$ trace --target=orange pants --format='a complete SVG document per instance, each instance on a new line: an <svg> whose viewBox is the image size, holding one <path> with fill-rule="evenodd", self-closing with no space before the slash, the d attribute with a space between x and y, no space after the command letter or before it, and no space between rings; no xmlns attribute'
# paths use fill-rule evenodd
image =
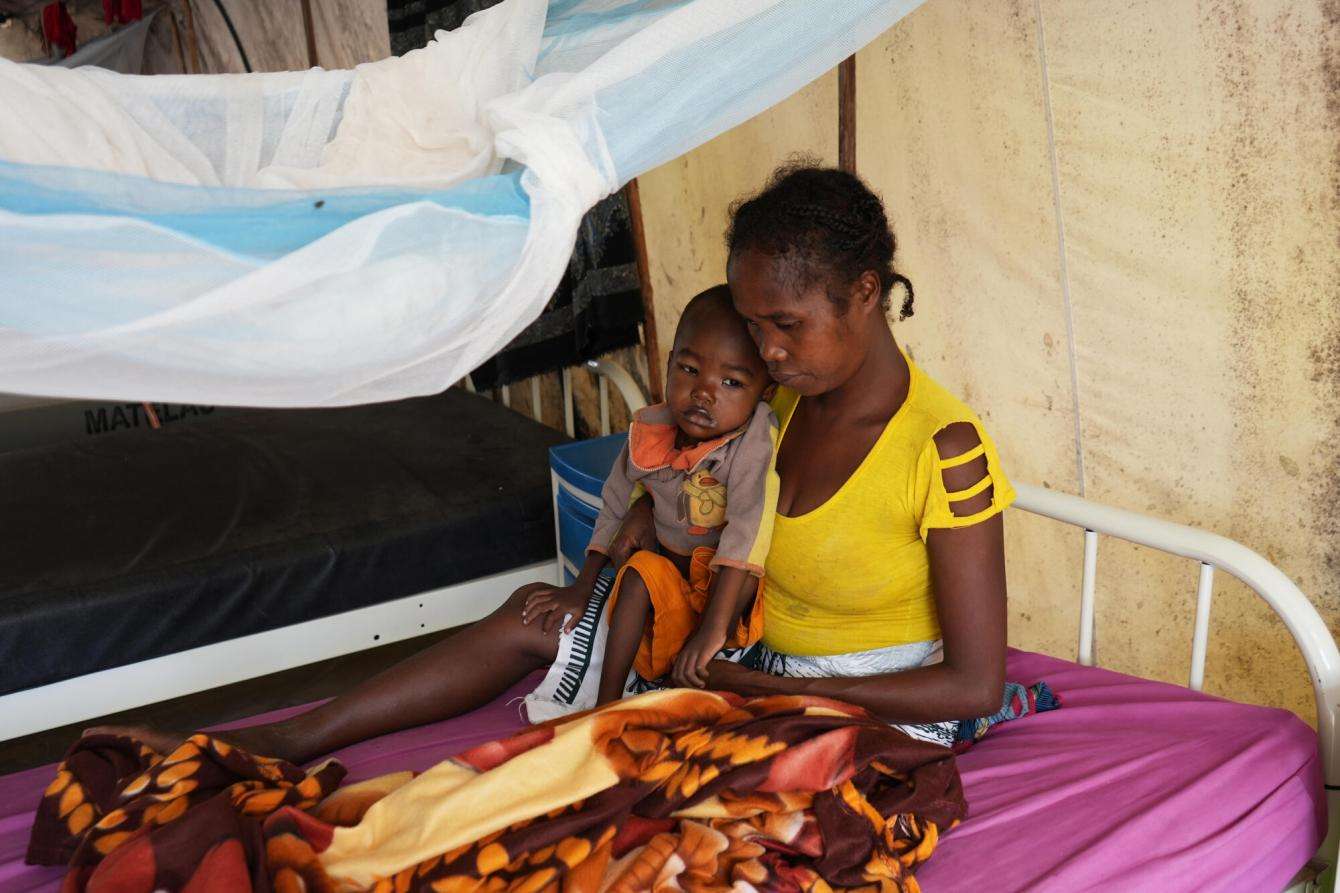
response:
<svg viewBox="0 0 1340 893"><path fill-rule="evenodd" d="M608 600L607 610L612 614L626 573L631 569L636 570L646 586L650 596L652 618L641 638L634 662L637 673L645 679L654 680L668 674L679 653L698 627L716 574L709 568L715 549L700 547L691 555L690 576L686 581L670 558L648 551L638 551L620 569ZM736 629L726 642L725 647L746 647L761 639L763 628L763 581L760 580L751 610L739 622Z"/></svg>

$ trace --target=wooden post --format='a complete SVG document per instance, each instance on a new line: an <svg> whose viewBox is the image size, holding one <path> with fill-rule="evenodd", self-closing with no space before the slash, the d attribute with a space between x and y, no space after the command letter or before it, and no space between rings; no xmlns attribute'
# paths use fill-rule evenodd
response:
<svg viewBox="0 0 1340 893"><path fill-rule="evenodd" d="M190 73L197 74L201 71L200 67L198 43L198 36L195 25L191 0L183 0L191 65Z"/></svg>
<svg viewBox="0 0 1340 893"><path fill-rule="evenodd" d="M839 155L839 168L852 174L856 174L856 58L852 55L840 63L838 71L839 108L838 121Z"/></svg>
<svg viewBox="0 0 1340 893"><path fill-rule="evenodd" d="M301 0L301 7L306 40L309 67L317 67L319 63L315 37L314 23L311 4L311 0Z"/></svg>
<svg viewBox="0 0 1340 893"><path fill-rule="evenodd" d="M184 48L179 26L177 21L176 10L168 7L167 12L170 24L180 69L183 74L191 73L186 61Z"/></svg>
<svg viewBox="0 0 1340 893"><path fill-rule="evenodd" d="M656 325L653 292L650 276L639 190L637 180L633 179L625 188L630 214L630 219L644 313L643 333L648 363L648 385L651 392L651 402L660 402L663 398L662 369Z"/></svg>

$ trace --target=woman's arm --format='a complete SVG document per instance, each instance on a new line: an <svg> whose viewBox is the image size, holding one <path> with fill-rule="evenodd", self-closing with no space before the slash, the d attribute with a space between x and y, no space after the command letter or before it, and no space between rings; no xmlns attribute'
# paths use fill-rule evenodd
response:
<svg viewBox="0 0 1340 893"><path fill-rule="evenodd" d="M746 696L798 694L828 697L861 706L889 722L916 723L969 719L991 714L1001 707L1006 641L1006 608L1002 518L999 514L969 528L932 530L927 541L944 645L943 663L902 672L863 677L801 678L779 677L746 669L726 661L713 661L708 668L707 688L730 691Z"/></svg>
<svg viewBox="0 0 1340 893"><path fill-rule="evenodd" d="M943 663L879 676L800 679L756 673L719 661L708 666L708 686L751 696L782 693L818 695L856 704L891 722L929 722L970 719L993 713L1001 708L1006 646L1006 589L1002 516L998 513L984 521L959 528L932 528L926 536L930 567L944 647ZM949 459L971 451L981 442L972 424L960 423L946 427L934 437L938 454ZM947 491L964 491L988 475L987 459L980 457L965 464L945 469L942 477ZM994 488L990 487L972 498L949 503L952 514L965 518L990 507Z"/></svg>

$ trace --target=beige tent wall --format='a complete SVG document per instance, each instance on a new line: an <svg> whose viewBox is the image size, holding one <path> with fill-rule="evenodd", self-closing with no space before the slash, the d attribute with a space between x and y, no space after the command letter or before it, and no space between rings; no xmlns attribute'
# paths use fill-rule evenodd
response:
<svg viewBox="0 0 1340 893"><path fill-rule="evenodd" d="M857 56L857 156L859 170L884 196L899 240L898 265L918 287L917 314L894 329L919 362L983 414L1014 477L1221 532L1267 555L1300 585L1335 630L1340 622L1340 276L1340 159L1335 62L1340 18L1325 0L1239 4L1140 2L1120 5L1033 0L931 0ZM734 195L757 188L775 159L792 150L812 150L831 163L836 153L835 78L819 84L690 155L640 178L662 350L685 298L721 276L724 211ZM1099 558L1097 651L1103 665L1157 679L1186 681L1196 567L1105 539ZM1314 716L1310 684L1282 625L1248 590L1221 577L1212 614L1207 691ZM1007 525L1012 645L1074 656L1081 543L1077 533L1013 512Z"/></svg>
<svg viewBox="0 0 1340 893"><path fill-rule="evenodd" d="M660 362L664 361L673 340L676 321L685 303L701 290L724 281L726 252L723 236L730 203L742 193L760 188L773 167L794 152L809 152L823 163L836 164L838 153L837 126L837 75L831 72L787 100L685 155L638 178L650 271Z"/></svg>
<svg viewBox="0 0 1340 893"><path fill-rule="evenodd" d="M1340 259L1336 249L1338 197L1335 4L1296 1L1242 4L1136 3L1121 12L1049 2L1042 4L1075 332L1085 474L1090 496L1203 524L1247 543L1280 565L1320 607L1334 630L1340 618L1340 527L1334 522L1340 487L1337 399L1340 392ZM1241 587L1226 587L1217 601L1208 672L1215 691L1311 713L1304 671L1281 626ZM1185 643L1171 633L1191 624L1189 569L1175 576L1161 563L1139 556L1124 579L1101 593L1098 617L1127 670L1168 676L1174 661L1185 660ZM1093 115L1094 91L1110 85L1123 100L1106 115ZM1120 604L1143 598L1146 610L1117 612ZM1150 612L1149 592L1171 601Z"/></svg>
<svg viewBox="0 0 1340 893"><path fill-rule="evenodd" d="M885 198L899 247L895 263L917 288L917 311L894 330L919 363L977 410L999 444L1009 473L1016 479L1079 493L1066 317L1062 299L1043 92L1036 53L1036 30L1026 4L931 1L857 56L857 157L859 170ZM1072 657L1077 627L1081 536L1075 529L1015 513L1007 526L1012 645Z"/></svg>

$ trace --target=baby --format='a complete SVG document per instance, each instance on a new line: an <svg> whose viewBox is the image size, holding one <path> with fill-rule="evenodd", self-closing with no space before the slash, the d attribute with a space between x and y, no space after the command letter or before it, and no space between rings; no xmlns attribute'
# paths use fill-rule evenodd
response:
<svg viewBox="0 0 1340 893"><path fill-rule="evenodd" d="M772 460L779 425L767 403L775 389L744 322L734 309L727 286L718 285L692 298L680 319L668 365L665 402L636 412L627 440L602 491L602 505L581 574L570 588L540 590L529 597L523 612L526 623L552 611L579 615L609 559L607 553L633 500L643 491L651 496L660 552L637 552L619 570L608 604L608 631L597 699L598 705L621 698L631 666L646 681L669 676L674 685L703 687L707 663L725 646L743 648L762 636L761 579L775 511L777 482Z"/></svg>

